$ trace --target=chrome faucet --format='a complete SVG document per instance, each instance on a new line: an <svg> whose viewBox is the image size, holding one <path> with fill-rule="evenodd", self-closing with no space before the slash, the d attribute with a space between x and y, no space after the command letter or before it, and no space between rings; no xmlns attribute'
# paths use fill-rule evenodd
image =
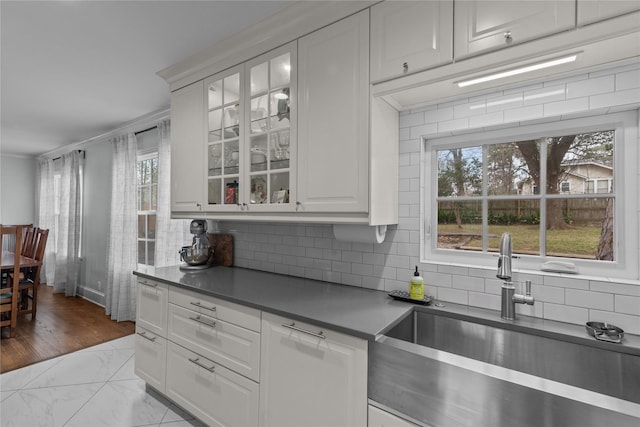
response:
<svg viewBox="0 0 640 427"><path fill-rule="evenodd" d="M531 293L531 281L526 280L526 291L525 295L515 293L515 288L512 281L512 269L511 265L512 255L512 250L511 235L508 233L503 233L500 244L500 252L498 260L498 268L496 277L503 280L501 299L501 318L508 320L515 320L516 313L515 308L515 303L533 305L535 300Z"/></svg>

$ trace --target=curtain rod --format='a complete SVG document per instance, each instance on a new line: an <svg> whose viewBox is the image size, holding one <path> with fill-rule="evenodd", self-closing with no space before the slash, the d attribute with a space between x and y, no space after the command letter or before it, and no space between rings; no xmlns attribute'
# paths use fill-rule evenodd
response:
<svg viewBox="0 0 640 427"><path fill-rule="evenodd" d="M139 131L138 131L133 134L137 135L154 129L157 129L157 124L146 129Z"/></svg>
<svg viewBox="0 0 640 427"><path fill-rule="evenodd" d="M77 150L77 152L82 153L82 157L85 158L86 158L86 152L83 150ZM58 156L60 157L53 158L52 161L54 161L58 160L62 158L62 156Z"/></svg>

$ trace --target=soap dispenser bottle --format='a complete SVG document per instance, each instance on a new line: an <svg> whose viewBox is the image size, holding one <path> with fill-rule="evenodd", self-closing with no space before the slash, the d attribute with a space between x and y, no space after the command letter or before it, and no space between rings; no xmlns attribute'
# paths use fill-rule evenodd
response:
<svg viewBox="0 0 640 427"><path fill-rule="evenodd" d="M410 282L410 299L421 300L424 298L424 281L418 270L418 266L416 266L414 274Z"/></svg>

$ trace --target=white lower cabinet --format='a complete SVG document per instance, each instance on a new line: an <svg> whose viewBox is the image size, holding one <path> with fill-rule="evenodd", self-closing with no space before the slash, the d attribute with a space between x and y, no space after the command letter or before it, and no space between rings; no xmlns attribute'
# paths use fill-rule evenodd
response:
<svg viewBox="0 0 640 427"><path fill-rule="evenodd" d="M135 365L134 370L135 374L157 390L161 392L165 391L166 356L167 342L165 338L136 325L135 350Z"/></svg>
<svg viewBox="0 0 640 427"><path fill-rule="evenodd" d="M260 334L213 317L198 313L173 304L169 304L169 331L168 340L189 348L206 357L256 381L259 381Z"/></svg>
<svg viewBox="0 0 640 427"><path fill-rule="evenodd" d="M210 426L256 426L258 422L259 388L257 383L176 344L169 341L167 352L167 379L166 396Z"/></svg>
<svg viewBox="0 0 640 427"><path fill-rule="evenodd" d="M263 312L261 344L260 427L346 426L353 427L367 425L367 341L350 336Z"/></svg>
<svg viewBox="0 0 640 427"><path fill-rule="evenodd" d="M369 414L368 423L368 427L417 427L416 425L388 412L382 410L374 406L369 405L368 416Z"/></svg>

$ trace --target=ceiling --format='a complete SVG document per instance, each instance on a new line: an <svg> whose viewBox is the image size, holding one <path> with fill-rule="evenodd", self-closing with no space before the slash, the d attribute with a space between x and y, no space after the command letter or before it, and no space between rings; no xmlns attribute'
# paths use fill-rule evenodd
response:
<svg viewBox="0 0 640 427"><path fill-rule="evenodd" d="M0 81L0 155L36 156L104 134L148 114L169 108L169 85L155 73L277 12L293 2L287 1L136 1L113 0L109 1L14 1L0 0L0 38L1 46Z"/></svg>

